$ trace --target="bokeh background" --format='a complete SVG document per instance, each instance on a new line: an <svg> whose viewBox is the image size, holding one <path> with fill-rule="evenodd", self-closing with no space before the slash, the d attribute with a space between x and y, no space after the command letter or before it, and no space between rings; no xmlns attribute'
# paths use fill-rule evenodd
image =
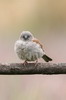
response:
<svg viewBox="0 0 66 100"><path fill-rule="evenodd" d="M64 0L0 0L0 63L7 63L22 62L16 55L14 52L14 45L15 41L19 38L20 33L24 30L27 30L33 33L35 37L39 39L44 45L44 48L47 54L48 55L53 59L52 63L65 63L66 61L66 1ZM17 76L0 76L0 99L3 100L66 100L66 75L58 75L54 76L46 75L41 75L19 76L15 75ZM41 58L40 62L44 62Z"/></svg>

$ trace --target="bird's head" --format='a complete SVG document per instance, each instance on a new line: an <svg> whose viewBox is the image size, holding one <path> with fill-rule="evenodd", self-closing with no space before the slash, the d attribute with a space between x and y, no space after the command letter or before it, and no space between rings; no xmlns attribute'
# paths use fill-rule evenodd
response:
<svg viewBox="0 0 66 100"><path fill-rule="evenodd" d="M34 37L31 32L27 31L23 31L20 36L20 40L27 41L31 41Z"/></svg>

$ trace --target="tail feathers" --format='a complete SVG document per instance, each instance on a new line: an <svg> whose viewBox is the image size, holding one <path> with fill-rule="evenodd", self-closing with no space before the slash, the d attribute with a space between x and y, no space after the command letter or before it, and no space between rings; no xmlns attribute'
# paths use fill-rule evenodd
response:
<svg viewBox="0 0 66 100"><path fill-rule="evenodd" d="M52 61L52 59L46 55L42 55L44 56L42 58L47 62Z"/></svg>

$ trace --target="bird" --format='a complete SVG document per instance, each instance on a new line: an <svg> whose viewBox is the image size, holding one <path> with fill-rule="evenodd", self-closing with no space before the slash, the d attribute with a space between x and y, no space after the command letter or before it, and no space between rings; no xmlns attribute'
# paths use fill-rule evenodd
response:
<svg viewBox="0 0 66 100"><path fill-rule="evenodd" d="M36 39L32 33L28 31L22 31L19 37L19 38L15 43L14 49L17 55L20 59L25 61L27 63L29 61L36 61L37 63L38 59L43 58L45 62L53 61L51 60L53 59L46 55L46 54L44 50L43 45L38 39Z"/></svg>

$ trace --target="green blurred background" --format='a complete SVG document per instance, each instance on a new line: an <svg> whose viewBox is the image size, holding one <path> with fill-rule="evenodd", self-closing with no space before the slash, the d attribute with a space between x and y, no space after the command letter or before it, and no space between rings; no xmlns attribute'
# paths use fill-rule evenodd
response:
<svg viewBox="0 0 66 100"><path fill-rule="evenodd" d="M0 62L3 63L22 62L15 54L14 51L14 45L15 41L19 38L20 33L24 30L27 30L33 33L35 37L39 39L44 45L45 51L53 60L52 62L55 63L62 63L66 62L66 22L66 1L64 0L0 0ZM3 100L66 100L66 78L65 74L63 77L62 75L58 76L46 76L34 75L32 76L0 76L0 99ZM38 61L43 62L45 62L41 59Z"/></svg>

